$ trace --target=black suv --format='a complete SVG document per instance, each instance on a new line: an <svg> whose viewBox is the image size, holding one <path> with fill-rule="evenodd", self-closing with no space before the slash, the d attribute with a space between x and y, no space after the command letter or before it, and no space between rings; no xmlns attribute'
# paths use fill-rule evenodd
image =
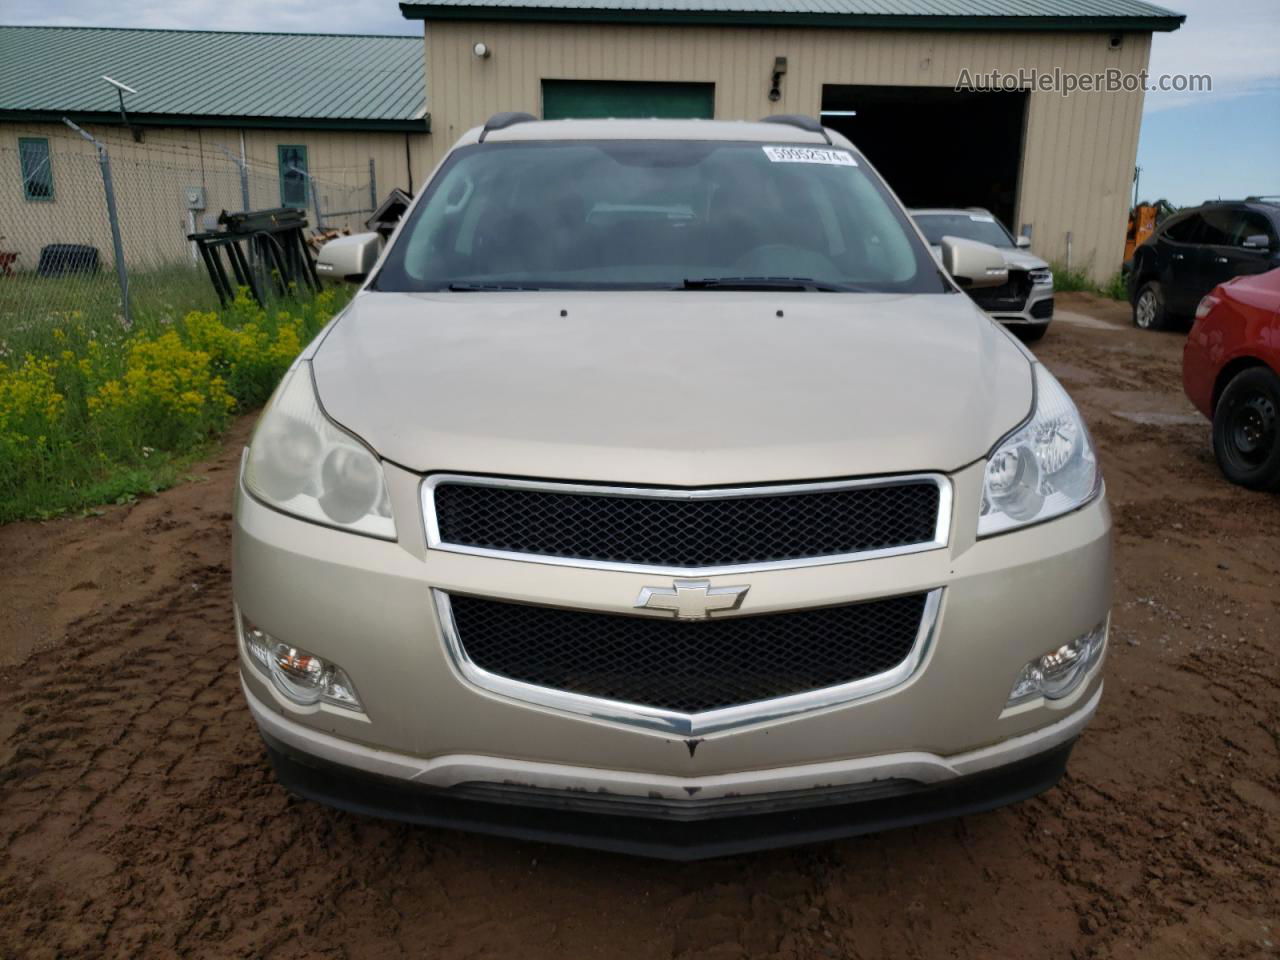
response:
<svg viewBox="0 0 1280 960"><path fill-rule="evenodd" d="M1145 329L1162 329L1192 316L1200 299L1217 285L1238 275L1262 273L1280 266L1280 204L1270 199L1250 198L1244 201L1211 202L1169 217L1151 237L1135 251L1128 286L1135 325Z"/></svg>

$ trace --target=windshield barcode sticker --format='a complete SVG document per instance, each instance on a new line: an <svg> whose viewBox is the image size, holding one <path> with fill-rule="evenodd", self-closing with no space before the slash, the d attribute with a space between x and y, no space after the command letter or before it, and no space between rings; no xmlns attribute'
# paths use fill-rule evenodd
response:
<svg viewBox="0 0 1280 960"><path fill-rule="evenodd" d="M809 163L830 165L857 166L856 161L849 152L841 150L788 146L763 146L763 150L771 162Z"/></svg>

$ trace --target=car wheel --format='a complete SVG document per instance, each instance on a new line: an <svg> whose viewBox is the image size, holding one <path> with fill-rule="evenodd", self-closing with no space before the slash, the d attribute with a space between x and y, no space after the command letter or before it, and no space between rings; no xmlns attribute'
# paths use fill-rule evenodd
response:
<svg viewBox="0 0 1280 960"><path fill-rule="evenodd" d="M1155 281L1150 281L1141 286L1133 308L1133 323L1141 329L1160 330L1166 328L1168 317L1160 284Z"/></svg>
<svg viewBox="0 0 1280 960"><path fill-rule="evenodd" d="M1045 335L1048 329L1049 324L1042 324L1044 325L1024 326L1012 328L1015 335L1024 343L1032 343L1041 340Z"/></svg>
<svg viewBox="0 0 1280 960"><path fill-rule="evenodd" d="M1280 377L1265 367L1252 367L1235 376L1225 388L1214 412L1213 433L1215 455L1225 476L1233 482L1255 490L1280 490Z"/></svg>

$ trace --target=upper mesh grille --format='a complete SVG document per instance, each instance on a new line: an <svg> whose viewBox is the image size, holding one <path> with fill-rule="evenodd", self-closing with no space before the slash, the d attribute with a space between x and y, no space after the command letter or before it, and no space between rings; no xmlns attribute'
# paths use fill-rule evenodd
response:
<svg viewBox="0 0 1280 960"><path fill-rule="evenodd" d="M490 673L558 690L687 713L693 713L816 690L883 673L902 662L916 643L928 594L919 593L847 605L754 616L733 616L696 621L569 610L455 595L450 598L457 638L472 663Z"/></svg>
<svg viewBox="0 0 1280 960"><path fill-rule="evenodd" d="M434 490L436 519L443 543L503 551L598 561L668 567L715 567L842 555L930 542L935 535L940 499L939 487L932 480L757 496L687 499L616 495L442 482Z"/></svg>

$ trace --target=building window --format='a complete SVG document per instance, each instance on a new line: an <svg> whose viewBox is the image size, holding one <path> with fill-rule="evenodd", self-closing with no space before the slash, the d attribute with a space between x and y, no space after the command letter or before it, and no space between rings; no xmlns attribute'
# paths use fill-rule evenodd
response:
<svg viewBox="0 0 1280 960"><path fill-rule="evenodd" d="M281 205L286 207L303 208L307 206L308 185L307 170L307 147L299 145L278 145L278 153Z"/></svg>
<svg viewBox="0 0 1280 960"><path fill-rule="evenodd" d="M49 141L45 138L19 138L19 152L24 198L29 201L52 201L54 197L54 189L50 158Z"/></svg>

